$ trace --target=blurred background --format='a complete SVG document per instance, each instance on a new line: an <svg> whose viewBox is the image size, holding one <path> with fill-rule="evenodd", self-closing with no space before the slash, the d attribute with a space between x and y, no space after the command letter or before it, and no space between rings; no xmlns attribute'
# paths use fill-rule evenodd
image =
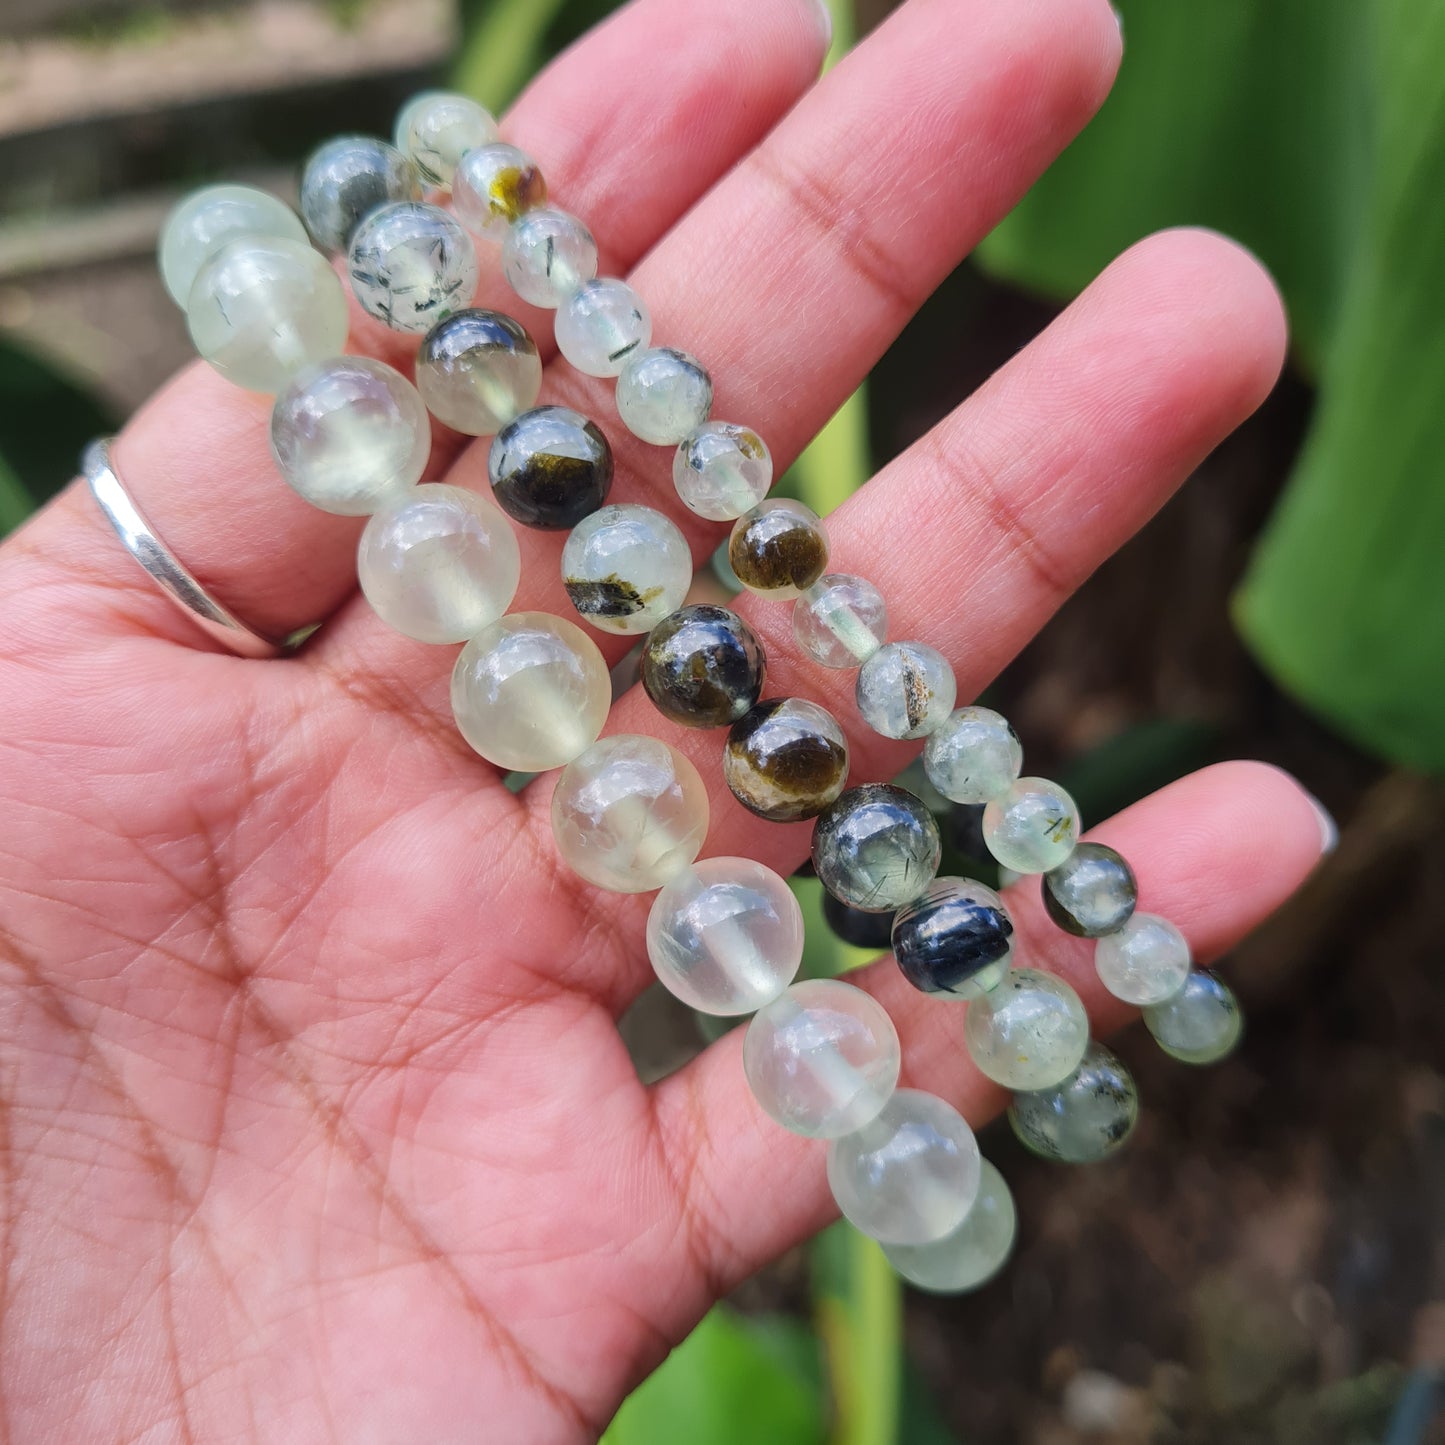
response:
<svg viewBox="0 0 1445 1445"><path fill-rule="evenodd" d="M1146 1098L1136 1137L1112 1162L1079 1172L1033 1160L997 1125L983 1143L1015 1188L1022 1226L1014 1261L977 1295L950 1301L904 1291L869 1242L838 1227L747 1284L631 1398L606 1436L611 1445L832 1442L842 1445L1445 1442L1434 1401L1445 1358L1445 1006L1438 980L1445 929L1445 601L1445 7L1435 0L1121 0L1127 43L1120 83L1101 115L1016 212L937 293L785 483L825 511L936 421L1031 336L1122 247L1163 224L1209 223L1253 246L1277 276L1291 309L1295 352L1275 396L1155 521L1081 589L989 693L1026 738L1032 770L1061 779L1093 819L1210 760L1246 754L1281 763L1316 791L1341 824L1340 846L1291 905L1224 964L1251 1017L1243 1049L1207 1076L1177 1067L1138 1037L1118 1043ZM500 109L544 60L613 7L603 0L0 0L0 533L70 479L82 442L118 422L192 353L152 253L164 213L187 188L210 179L246 179L293 198L299 163L318 141L341 130L388 134L399 102L424 84L451 84ZM704 1045L703 1031L665 997L646 997L625 1023L642 1072L656 1077ZM813 972L836 972L862 956L828 940L814 883L803 878ZM835 0L835 57L891 8L884 0ZM962 808L945 820L952 848L969 857L976 821Z"/></svg>

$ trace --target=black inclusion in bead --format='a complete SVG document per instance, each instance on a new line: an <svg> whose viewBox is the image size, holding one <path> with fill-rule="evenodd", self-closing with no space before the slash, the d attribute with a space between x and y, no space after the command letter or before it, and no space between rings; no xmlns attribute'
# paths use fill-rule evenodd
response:
<svg viewBox="0 0 1445 1445"><path fill-rule="evenodd" d="M889 946L894 914L885 912L872 912L854 908L844 903L825 891L823 895L823 913L825 921L833 932L846 943L865 948L885 949Z"/></svg>
<svg viewBox="0 0 1445 1445"><path fill-rule="evenodd" d="M900 968L907 980L923 992L970 996L980 991L975 981L982 971L1008 958L1012 948L1013 923L997 894L972 880L956 878L937 878L922 897L896 913L892 931L892 946Z"/></svg>
<svg viewBox="0 0 1445 1445"><path fill-rule="evenodd" d="M716 606L700 604L681 607L660 622L647 637L642 656L642 681L649 698L666 717L686 727L729 726L745 715L760 698L766 672L763 648L750 627L732 611Z"/></svg>
<svg viewBox="0 0 1445 1445"><path fill-rule="evenodd" d="M1130 920L1137 903L1137 883L1130 864L1115 850L1102 843L1079 843L1064 863L1043 875L1041 885L1043 902L1050 918L1058 927L1078 937L1099 938L1118 931Z"/></svg>
<svg viewBox="0 0 1445 1445"><path fill-rule="evenodd" d="M550 405L522 413L497 434L490 449L488 469L495 500L510 517L527 527L550 530L569 529L602 506L611 487L614 460L607 439L596 424L570 408Z"/></svg>

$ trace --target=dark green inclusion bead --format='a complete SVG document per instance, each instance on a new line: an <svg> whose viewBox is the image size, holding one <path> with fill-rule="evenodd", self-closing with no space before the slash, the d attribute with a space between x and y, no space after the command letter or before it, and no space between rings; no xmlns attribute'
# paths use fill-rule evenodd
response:
<svg viewBox="0 0 1445 1445"><path fill-rule="evenodd" d="M527 527L551 530L569 529L602 506L609 492L613 475L613 456L605 436L594 422L566 406L546 406L524 412L502 428L493 441L487 466L495 500L510 517Z"/></svg>
<svg viewBox="0 0 1445 1445"><path fill-rule="evenodd" d="M1008 970L1012 959L1014 926L999 894L974 880L956 877L936 878L919 898L898 911L893 922L892 945L901 972L920 992L943 994L966 1000L978 997L996 987Z"/></svg>
<svg viewBox="0 0 1445 1445"><path fill-rule="evenodd" d="M854 908L890 914L920 896L934 877L940 861L941 843L937 824L921 798L891 784L871 783L848 789L818 817L813 833L812 854L815 870L828 892Z"/></svg>
<svg viewBox="0 0 1445 1445"><path fill-rule="evenodd" d="M713 727L730 725L744 716L758 700L765 680L765 660L762 646L749 626L730 609L700 604L681 607L665 618L650 633L643 648L642 679L645 690L659 711L673 721L687 727Z"/></svg>
<svg viewBox="0 0 1445 1445"><path fill-rule="evenodd" d="M1065 862L1043 875L1041 887L1044 905L1051 920L1064 931L1079 937L1098 938L1119 931L1135 912L1138 894L1137 883L1130 865L1117 851L1101 843L1087 842L1078 844Z"/></svg>
<svg viewBox="0 0 1445 1445"><path fill-rule="evenodd" d="M814 817L838 797L846 782L848 763L847 743L839 724L825 709L805 699L787 698L762 701L731 727L723 758L724 777L737 800L755 814L771 821L793 821Z"/></svg>

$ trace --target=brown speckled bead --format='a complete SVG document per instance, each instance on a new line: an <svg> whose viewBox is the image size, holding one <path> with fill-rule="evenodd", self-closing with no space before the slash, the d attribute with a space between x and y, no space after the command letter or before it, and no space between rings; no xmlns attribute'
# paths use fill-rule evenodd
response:
<svg viewBox="0 0 1445 1445"><path fill-rule="evenodd" d="M819 517L803 504L788 498L770 498L737 519L730 536L728 559L740 582L750 591L778 600L797 597L824 574L829 556L827 537Z"/></svg>
<svg viewBox="0 0 1445 1445"><path fill-rule="evenodd" d="M801 698L768 699L756 705L731 728L723 759L724 776L736 799L752 812L771 821L787 822L814 817L838 797L847 780L848 752L845 736L836 720L824 708Z"/></svg>

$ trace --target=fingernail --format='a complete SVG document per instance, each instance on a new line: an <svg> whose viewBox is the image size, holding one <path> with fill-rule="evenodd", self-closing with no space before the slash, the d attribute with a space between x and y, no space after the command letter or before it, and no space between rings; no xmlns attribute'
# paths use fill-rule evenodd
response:
<svg viewBox="0 0 1445 1445"><path fill-rule="evenodd" d="M1122 41L1124 34L1124 18L1122 13L1118 6L1110 5L1119 30Z"/></svg>
<svg viewBox="0 0 1445 1445"><path fill-rule="evenodd" d="M1339 828L1332 815L1314 795L1307 792L1307 796L1315 812L1320 825L1321 837L1321 856L1330 855L1335 849L1339 840Z"/></svg>
<svg viewBox="0 0 1445 1445"><path fill-rule="evenodd" d="M831 47L833 32L833 17L827 0L812 0L816 12L825 50Z"/></svg>

